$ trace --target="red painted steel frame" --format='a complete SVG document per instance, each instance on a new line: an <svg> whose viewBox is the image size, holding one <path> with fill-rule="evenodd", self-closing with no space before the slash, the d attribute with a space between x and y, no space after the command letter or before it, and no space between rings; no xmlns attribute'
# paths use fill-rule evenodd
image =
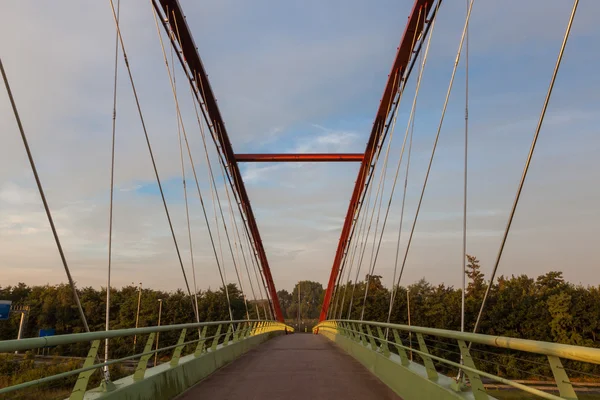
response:
<svg viewBox="0 0 600 400"><path fill-rule="evenodd" d="M208 79L207 74L202 62L188 25L179 3L177 0L159 0L164 13L173 29L177 29L179 44L189 68L192 73L205 104L208 115L227 164L230 175L233 180L233 188L237 193L248 222L248 227L252 236L262 267L267 287L272 300L275 317L283 323L283 318L276 290L258 228L242 178L240 171L236 162L235 155L214 95Z"/></svg>
<svg viewBox="0 0 600 400"><path fill-rule="evenodd" d="M288 154L235 154L236 161L239 162L362 162L364 155L361 153L339 153L335 154L327 153Z"/></svg>
<svg viewBox="0 0 600 400"><path fill-rule="evenodd" d="M365 189L365 181L374 156L376 151L376 146L379 141L384 130L386 119L395 96L395 92L399 82L410 61L414 48L413 40L415 29L422 31L425 18L419 18L419 14L428 15L432 5L432 0L415 0L413 7L406 26L390 73L384 91L374 122L372 130L357 178L343 226L325 295L320 317L321 321L327 318L327 314L345 250L349 237L355 213L362 194Z"/></svg>

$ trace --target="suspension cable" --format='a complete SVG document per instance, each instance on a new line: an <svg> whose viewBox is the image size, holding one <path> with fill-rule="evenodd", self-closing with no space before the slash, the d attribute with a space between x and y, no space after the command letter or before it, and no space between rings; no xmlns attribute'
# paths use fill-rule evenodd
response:
<svg viewBox="0 0 600 400"><path fill-rule="evenodd" d="M427 60L430 45L433 35L435 20L435 13L431 22L431 28L424 55L422 53L422 61L419 66L419 70L414 96L401 150L387 207L382 229L373 263L373 271L377 261L388 217L396 187L397 181L402 163L406 142L410 132L410 139L409 150L412 146L414 127L414 119L417 101L425 65ZM408 158L407 163L405 181L402 204L401 218L397 246L398 249L400 239L403 213L405 203L410 159ZM390 306L388 310L388 322L390 317L395 291L394 284L397 271L397 261L394 266L394 277L392 283L392 290L390 300ZM425 36L423 34L420 41L425 42ZM410 156L410 149L409 151L409 158Z"/></svg>
<svg viewBox="0 0 600 400"><path fill-rule="evenodd" d="M33 158L26 136L20 117L8 80L1 58L0 59L0 69L7 92L13 111L29 161L44 208L50 225L61 260L78 309L79 315L87 333L90 331L77 291L74 280L71 275L70 271L53 219Z"/></svg>
<svg viewBox="0 0 600 400"><path fill-rule="evenodd" d="M137 109L147 145L157 183L161 196L165 212L167 218L178 259L184 279L186 287L192 303L194 305L193 297L190 288L176 237L163 190L150 141L138 96L125 48L123 38L120 29L119 21L116 17L115 6L114 8L113 0L109 0L115 23L117 32L129 78Z"/></svg>
<svg viewBox="0 0 600 400"><path fill-rule="evenodd" d="M180 153L180 157L182 180L185 208L186 219L188 234L190 257L192 271L194 292L196 321L199 323L198 297L198 293L195 269L194 255L193 250L193 244L189 211L185 165L182 138L182 129L185 129L182 118L178 100L175 70L173 60L173 47L171 47L171 58L173 93L176 106L177 116L178 141Z"/></svg>
<svg viewBox="0 0 600 400"><path fill-rule="evenodd" d="M189 82L191 91L193 96L200 106L200 110L206 123L214 143L217 149L218 158L221 164L227 168L227 165L219 145L216 134L205 109L205 105L200 96L200 91L203 91L201 79L196 79L188 68L187 62L182 58L181 51L177 51L176 55ZM269 311L273 316L273 310L271 310L271 302L269 299L269 292L266 286L263 275L263 271L259 268L261 277L267 294L267 300L269 304ZM233 191L239 211L243 215L245 211L242 207L237 191ZM250 234L247 220L243 218L244 226L244 230L252 246L255 246L250 238ZM166 31L172 31L168 26L168 19L159 18ZM152 4L157 14L160 14L160 8L156 2L156 0L152 0ZM234 183L227 169L226 174L229 183L233 188ZM176 46L174 35L170 35L169 38L173 46ZM177 21L175 17L175 27L179 36ZM256 262L259 264L258 256L255 252ZM200 82L197 88L195 85L196 82Z"/></svg>
<svg viewBox="0 0 600 400"><path fill-rule="evenodd" d="M344 286L344 290L341 302L341 306L339 314L338 319L342 319L346 295L349 287L352 281L352 272L355 262L356 256L358 253L359 244L362 243L360 238L362 238L364 234L366 226L366 220L369 212L364 212L361 216L360 221L360 225L358 229L358 235L355 241L350 261L350 266L348 270L347 279L346 283ZM369 193L367 196L366 210L370 209L369 208L372 195L372 190L374 185L369 186Z"/></svg>
<svg viewBox="0 0 600 400"><path fill-rule="evenodd" d="M341 270L338 276L333 295L334 301L334 306L333 315L337 315L337 307L339 299L339 289L340 283L348 261L347 257L351 244L355 237L357 223L361 215L361 213L368 190L369 192L373 186L371 184L371 178L374 171L372 163L369 167L363 171L363 176L365 176L364 193L361 197L354 212L351 230L344 252L343 259L341 265ZM370 151L375 153L375 158L374 162L376 163L380 155L382 140L378 144L373 140ZM331 311L331 307L328 307L328 316ZM350 271L348 274L348 279L350 279ZM388 133L385 130L384 136ZM345 295L346 290L344 290L344 299ZM352 268L352 263L349 267ZM343 301L342 303L342 310L343 308ZM353 259L351 261L353 264Z"/></svg>
<svg viewBox="0 0 600 400"><path fill-rule="evenodd" d="M461 296L461 332L464 332L465 324L465 301L466 279L467 229L467 212L468 190L468 144L469 122L469 26L467 22L466 32L465 55L465 117L464 140L464 167L463 190L463 234L461 272L462 279L461 280L462 287ZM466 0L467 10L469 5L469 0Z"/></svg>
<svg viewBox="0 0 600 400"><path fill-rule="evenodd" d="M580 0L575 0L572 9L568 24L566 29L548 89L530 148L512 207L497 256L494 265L491 278L485 292L475 325L473 332L477 332L483 311L485 307L488 296L494 281L497 270L510 229L516 210L525 181L536 145L541 129L557 75L560 67L566 45L569 38L576 11Z"/></svg>
<svg viewBox="0 0 600 400"><path fill-rule="evenodd" d="M410 133L408 150L406 167L401 208L397 242L394 266L394 271L392 283L392 290L390 296L390 302L388 312L387 322L390 322L393 306L397 292L399 283L396 285L396 280L398 261L403 223L409 174L410 170L410 165L414 133L415 120L414 115L416 111L416 98L418 97L418 93L422 76L422 72L424 69L425 58L421 53L421 64L419 68L419 72L413 105L411 109L411 114L409 118L410 128ZM431 35L429 38L428 45L431 39ZM427 46L428 51L429 46Z"/></svg>
<svg viewBox="0 0 600 400"><path fill-rule="evenodd" d="M268 303L268 292L265 284L264 279L262 279L262 274L259 273L258 260L257 254L249 237L245 230L243 230L242 233L248 244L248 251L250 254L250 259L253 269L259 293L261 300L265 299L262 288L264 287L267 293L266 298ZM268 314L264 301L261 301L266 319ZM261 286L261 279L263 284ZM269 311L271 311L270 308L269 306Z"/></svg>
<svg viewBox="0 0 600 400"><path fill-rule="evenodd" d="M119 43L118 34L115 34L115 47L114 70L113 99L112 122L111 157L110 184L109 217L108 250L107 282L106 305L105 330L108 331L110 327L110 297L111 279L112 257L112 243L113 221L114 186L115 152L116 124L118 69ZM105 339L104 358L104 363L108 362L109 346L109 338ZM110 378L108 365L104 369L105 378L108 380ZM117 20L119 20L120 12L120 0L117 0Z"/></svg>
<svg viewBox="0 0 600 400"><path fill-rule="evenodd" d="M225 266L221 267L211 231L206 212L204 203L202 198L198 180L191 154L189 144L185 130L183 131L187 149L195 179L198 192L201 202L203 210L215 256L217 261L217 265L226 296L230 318L232 320L234 319L227 285L227 280ZM212 175L212 170L210 167L210 161L208 157L208 152L204 138L204 129L200 119L195 101L193 101L196 116L203 141L209 169ZM211 182L211 193L213 201L213 210L214 212L220 251L222 262L224 263L218 223L216 212L214 205L213 178ZM175 33L173 29L168 29L166 25L165 28L170 34L171 45L174 47L174 39ZM156 10L156 6L155 9L154 16L157 29L162 47L162 37L159 30ZM193 86L190 81L190 90L193 97L194 93ZM181 60L179 52L175 52L180 60ZM179 36L177 25L176 27L177 35Z"/></svg>
<svg viewBox="0 0 600 400"><path fill-rule="evenodd" d="M186 129L182 130L184 140L186 145L187 152L194 178L198 195L203 213L204 219L206 223L209 237L215 258L218 271L223 284L225 287L225 283L221 269L221 266L217 252L211 227L209 221L202 193L200 187L198 178L187 136ZM199 126L201 126L199 115L196 108L196 116ZM231 307L229 302L229 298L227 298L229 310ZM172 35L171 29L166 31ZM164 52L162 56L166 58L166 54ZM162 38L159 30L159 39ZM230 317L233 315L230 311ZM190 90L194 90L191 87L190 85ZM156 13L155 15L155 23L156 21Z"/></svg>
<svg viewBox="0 0 600 400"><path fill-rule="evenodd" d="M389 213L398 176L404 153L408 132L407 128L404 138L396 171L383 223L379 240L376 249L375 244L377 236L379 222L382 203L384 193L382 188L381 198L380 196L375 230L373 238L373 243L371 253L369 274L367 275L367 279L363 301L361 315L360 319L363 320L366 306L371 277L372 279L376 264ZM387 170L388 158L395 129L399 108L398 106L393 114L390 137L384 161L383 172L381 177L384 185ZM418 38L418 30L415 29L412 41L411 48L414 48ZM417 19L417 27L421 18L422 8L420 7ZM401 91L399 86L398 103L400 103L404 90ZM404 82L408 81L405 78Z"/></svg>
<svg viewBox="0 0 600 400"><path fill-rule="evenodd" d="M398 280L400 282L405 266L417 222L428 181L438 142L443 124L446 111L453 85L462 50L468 24L470 18L474 0L471 0L467 14L458 49L453 68L440 119L438 127L426 173L413 222L403 260Z"/></svg>
<svg viewBox="0 0 600 400"><path fill-rule="evenodd" d="M236 247L237 263L234 257L233 250L231 250L232 259L234 259L234 266L237 278L244 300L246 311L246 315L248 320L250 319L248 306L247 299L244 293L244 289L243 284L239 270L238 265L240 258L238 248L237 239L235 234L237 229L237 227L234 216L234 211L231 200L223 166L219 163L220 168L224 184L226 195L228 201L231 224L234 228L233 233L234 243L235 249Z"/></svg>
<svg viewBox="0 0 600 400"><path fill-rule="evenodd" d="M358 263L358 267L356 271L356 276L355 280L351 294L349 307L348 314L350 315L353 304L354 294L357 285L358 279L362 265L372 225L374 214L375 216L375 211L380 194L382 195L381 189L382 187L382 179L380 178L376 192L375 201L373 202L373 206L368 226L363 243L362 249ZM382 169L382 176L385 170L385 165Z"/></svg>

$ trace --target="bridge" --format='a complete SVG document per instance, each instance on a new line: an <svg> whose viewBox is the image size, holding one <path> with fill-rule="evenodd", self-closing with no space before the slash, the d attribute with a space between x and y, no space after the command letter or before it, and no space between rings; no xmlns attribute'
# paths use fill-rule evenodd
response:
<svg viewBox="0 0 600 400"><path fill-rule="evenodd" d="M570 14L565 16L564 33L537 124L489 281L482 289L482 298L472 327L467 328L465 321L466 221L467 203L468 67L469 24L475 0L469 0L452 71L405 251L400 253L400 231L390 298L385 300L386 313L377 321L366 320L365 311L377 284L375 271L405 149L408 153L400 224L402 228L417 99L438 15L454 3L442 5L442 0L414 0L363 153L324 153L236 154L191 30L192 24L177 0L151 0L155 22L175 106L180 150L192 279L188 277L155 159L132 69L120 23L119 4L109 0L116 30L114 107L116 111L118 59L123 56L127 83L131 89L170 230L191 307L188 323L160 325L147 326L115 330L110 327L110 290L106 291L106 330L91 329L66 257L27 139L25 118L22 122L16 95L12 93L9 73L0 62L3 79L17 124L83 328L81 333L0 341L0 353L26 353L29 360L37 349L83 350L87 355L66 371L53 370L20 383L0 387L0 399L36 398L105 399L263 399L347 398L364 399L485 399L505 398L503 393L518 393L519 398L572 399L591 397L581 379L583 375L593 380L600 364L600 347L533 340L481 332L499 266L549 104L579 3L575 0ZM322 302L319 320L307 334L284 315L267 255L239 164L251 162L294 162L357 163L358 170ZM464 212L461 317L460 328L439 329L411 324L409 304L407 324L396 323L392 316L400 294L400 286L457 72L466 60L466 80ZM228 320L202 320L199 306L188 204L188 191L198 193L227 308ZM407 127L387 206L382 208L392 138L401 105L411 76L416 81ZM200 132L206 157L215 222L210 223L187 135ZM244 315L237 318L225 272L222 238L226 240L238 284L242 292L250 286L251 297L243 293ZM190 91L199 127L186 129L181 110L184 99L175 82L176 63ZM548 379L534 382L513 378L500 370L508 363L517 371L522 363L534 363L550 374ZM109 238L112 234L115 121L114 110ZM134 340L130 354L113 356L110 348ZM365 284L357 284L363 262L368 264ZM192 171L192 184L186 185L186 158ZM124 376L116 377L113 367L127 365ZM111 285L111 243L109 239L108 289ZM73 387L66 393L52 390L66 383ZM369 240L373 240L370 258L364 254ZM219 178L225 189L217 189ZM371 232L375 214L375 230Z"/></svg>

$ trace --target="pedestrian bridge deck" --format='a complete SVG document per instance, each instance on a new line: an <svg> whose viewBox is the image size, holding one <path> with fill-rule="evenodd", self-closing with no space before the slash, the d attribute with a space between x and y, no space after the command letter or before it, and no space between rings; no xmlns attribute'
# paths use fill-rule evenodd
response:
<svg viewBox="0 0 600 400"><path fill-rule="evenodd" d="M219 370L183 394L179 399L184 400L207 399L284 399L288 400L303 399L372 399L385 400L400 399L397 395L357 361L321 335L301 334L293 334L276 337L250 351L237 360Z"/></svg>

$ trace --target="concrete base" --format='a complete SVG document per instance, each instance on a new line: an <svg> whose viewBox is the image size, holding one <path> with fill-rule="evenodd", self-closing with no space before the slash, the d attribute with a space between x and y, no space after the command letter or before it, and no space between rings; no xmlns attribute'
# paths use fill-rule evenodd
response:
<svg viewBox="0 0 600 400"><path fill-rule="evenodd" d="M360 343L338 334L323 330L319 333L328 338L362 364L404 400L470 399L474 399L472 391L457 392L450 387L455 381L449 377L440 374L436 381L428 380L425 367L413 361L406 367L401 364L400 356L392 353L389 358L368 348Z"/></svg>
<svg viewBox="0 0 600 400"><path fill-rule="evenodd" d="M144 379L140 381L134 381L132 375L114 382L116 389L110 392L103 392L101 388L88 391L85 395L84 400L100 399L105 400L166 400L173 399L217 370L263 342L283 332L271 332L251 337L235 343L230 342L227 346L219 345L216 351L206 353L196 358L191 354L181 358L178 366L170 367L169 363L162 364L152 368L147 369Z"/></svg>

